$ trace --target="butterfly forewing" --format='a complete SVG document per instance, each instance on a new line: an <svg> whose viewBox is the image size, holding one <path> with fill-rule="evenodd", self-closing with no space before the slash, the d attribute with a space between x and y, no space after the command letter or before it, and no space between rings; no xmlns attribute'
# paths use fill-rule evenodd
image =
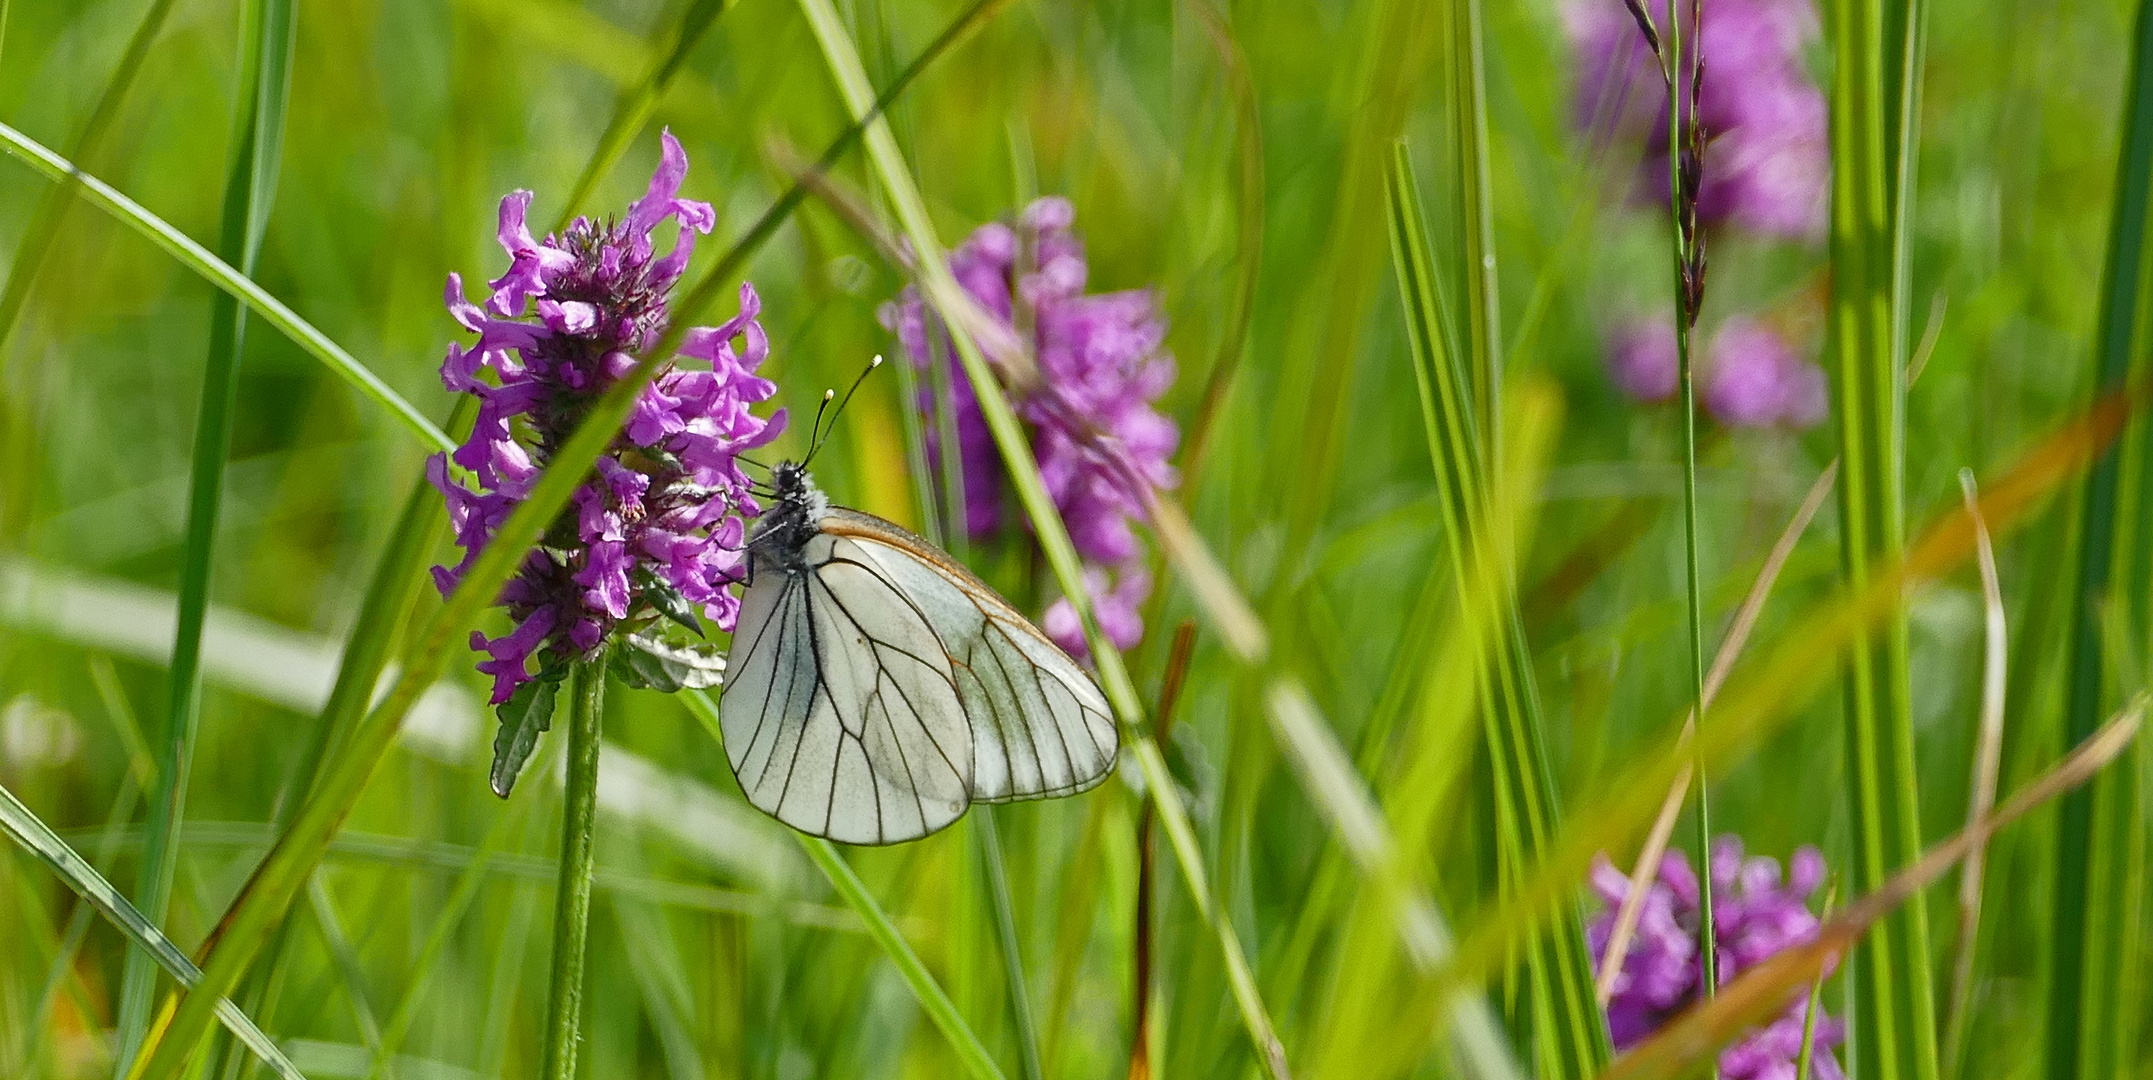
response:
<svg viewBox="0 0 2153 1080"><path fill-rule="evenodd" d="M920 539L885 521L840 508L822 521L823 528L846 539L874 562L882 577L930 623L947 656L972 734L973 758L970 792L972 800L996 802L1059 796L1084 790L1101 781L1113 766L1119 741L1105 698L1073 662L989 588Z"/></svg>
<svg viewBox="0 0 2153 1080"><path fill-rule="evenodd" d="M735 636L736 665L719 713L732 766L750 802L799 830L850 843L893 843L926 835L956 820L970 800L971 732L939 639L927 621L841 539L824 535L808 543L806 573L764 572L747 592Z"/></svg>

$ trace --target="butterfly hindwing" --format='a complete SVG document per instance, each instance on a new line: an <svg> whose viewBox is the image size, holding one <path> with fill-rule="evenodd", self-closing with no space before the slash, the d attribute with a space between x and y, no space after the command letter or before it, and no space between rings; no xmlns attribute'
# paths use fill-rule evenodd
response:
<svg viewBox="0 0 2153 1080"><path fill-rule="evenodd" d="M823 534L807 544L805 572L789 573L766 566L744 598L727 688L719 709L731 765L750 802L799 830L848 843L887 844L924 836L956 820L970 800L973 737L934 628L845 540Z"/></svg>
<svg viewBox="0 0 2153 1080"><path fill-rule="evenodd" d="M1093 787L1112 769L1119 741L1105 698L1073 661L989 588L921 540L891 524L853 511L838 509L822 522L874 561L888 581L929 622L952 663L953 676L972 734L973 756L970 796L975 801L999 802L1067 795Z"/></svg>

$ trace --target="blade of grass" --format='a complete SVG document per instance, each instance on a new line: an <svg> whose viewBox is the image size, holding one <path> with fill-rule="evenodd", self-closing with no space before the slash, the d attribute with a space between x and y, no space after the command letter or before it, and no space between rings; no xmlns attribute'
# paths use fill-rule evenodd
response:
<svg viewBox="0 0 2153 1080"><path fill-rule="evenodd" d="M1000 1068L882 908L832 844L819 838L793 833L811 860L822 870L841 897L866 923L868 930L907 983L920 1005L948 1040L960 1060L978 1080L1005 1080ZM722 746L723 736L716 702L701 690L685 690L677 697L709 735Z"/></svg>
<svg viewBox="0 0 2153 1080"><path fill-rule="evenodd" d="M2057 819L2055 896L2048 991L2046 1075L2059 1080L2112 1076L2135 1066L2137 1016L2129 1000L2128 956L2136 936L2119 936L2135 923L2137 879L2129 838L2136 782L2124 771L2063 798ZM2144 518L2153 509L2142 458L2129 463L2136 484L2124 490L2125 456L2137 457L2143 440L2134 438L2102 455L2087 478L2081 505L2076 597L2065 629L2071 663L2064 717L2066 740L2088 738L2114 691L2116 671L2138 661L2112 652L2128 645L2103 634L2102 620L2112 604L2123 606L2130 638L2146 641L2146 577L2132 572L2143 560L2132 549L2147 542ZM2136 4L2134 45L2125 107L2094 359L2097 397L2146 379L2145 331L2138 325L2149 295L2148 228L2153 225L2153 4Z"/></svg>
<svg viewBox="0 0 2153 1080"><path fill-rule="evenodd" d="M1834 408L1843 467L1840 502L1843 574L1852 592L1862 594L1900 559L1905 543L1903 480L1907 175L1915 128L1905 110L1916 72L1905 51L1919 40L1906 8L1879 0L1835 0L1828 23L1835 62L1831 99L1832 187L1829 247L1832 297L1827 316L1827 351L1836 367ZM1843 680L1848 798L1853 845L1850 888L1857 896L1873 892L1922 854L1904 604L1894 601L1881 610L1877 626L1856 626ZM1876 1080L1933 1080L1939 1074L1926 910L1918 900L1884 919L1851 955L1852 999L1848 1072Z"/></svg>
<svg viewBox="0 0 2153 1080"><path fill-rule="evenodd" d="M1437 480L1450 560L1464 597L1490 606L1474 617L1493 631L1476 666L1484 697L1483 716L1490 755L1496 765L1498 820L1507 824L1497 846L1503 853L1505 894L1551 849L1559 820L1528 650L1516 609L1511 555L1502 550L1492 525L1487 473L1465 378L1444 347L1433 260L1409 154L1402 143L1395 145L1389 187L1392 246L1430 454ZM1553 925L1532 939L1526 952L1533 1000L1535 1056L1543 1073L1575 1076L1597 1071L1610 1054L1604 1019L1594 998L1590 958L1584 939L1582 915L1575 898L1562 906Z"/></svg>
<svg viewBox="0 0 2153 1080"><path fill-rule="evenodd" d="M12 335L45 258L79 192L77 182L70 178L45 193L40 199L10 261L4 292L0 292L0 376L6 372ZM154 0L141 18L89 118L85 121L69 152L76 161L94 162L117 114L174 4L174 0ZM0 5L0 35L5 33L6 8Z"/></svg>
<svg viewBox="0 0 2153 1080"><path fill-rule="evenodd" d="M1825 923L1811 941L1784 950L1738 975L1714 1000L1691 1007L1659 1029L1654 1037L1626 1054L1602 1075L1602 1080L1684 1076L1720 1048L1784 1008L1900 906L1918 897L1923 889L1996 832L2046 802L2094 778L2102 768L2129 747L2140 727L2147 702L2142 694L2055 767L2025 787L1993 815L1932 848Z"/></svg>
<svg viewBox="0 0 2153 1080"><path fill-rule="evenodd" d="M1019 1055L1020 1075L1027 1080L1043 1080L1039 1043L1021 951L1008 879L994 817L994 807L980 807L973 817L973 827L978 837L999 948L1003 959L1008 1006L1015 1029Z"/></svg>
<svg viewBox="0 0 2153 1080"><path fill-rule="evenodd" d="M127 899L8 790L0 786L0 829L54 872L74 892L104 915L131 943L147 952L182 985L196 985L203 974L155 925L147 920ZM214 1018L230 1030L285 1080L305 1080L274 1042L229 1001L218 999L214 1006Z"/></svg>
<svg viewBox="0 0 2153 1080"><path fill-rule="evenodd" d="M1133 906L1131 1024L1129 1080L1150 1080L1154 1070L1154 1040L1152 1032L1152 999L1154 956L1153 898L1155 837L1153 827L1154 810L1147 799L1137 820L1137 876L1135 901ZM1163 673L1155 718L1159 739L1168 738L1193 653L1196 627L1192 620L1184 620L1176 627Z"/></svg>
<svg viewBox="0 0 2153 1080"><path fill-rule="evenodd" d="M513 801L498 815L478 847L463 864L457 879L416 957L406 967L412 975L384 1025L365 1080L385 1079L390 1062L400 1051L417 1014L435 964L485 882L498 854L523 828L536 798ZM530 765L534 775L550 775L554 748L561 740L550 740L540 747Z"/></svg>
<svg viewBox="0 0 2153 1080"><path fill-rule="evenodd" d="M1483 22L1480 0L1448 0L1449 24L1447 62L1451 76L1451 149L1455 157L1457 242L1456 274L1464 289L1462 298L1466 380L1484 460L1494 465L1499 459L1503 387L1503 353L1494 233L1493 185L1491 176Z"/></svg>
<svg viewBox="0 0 2153 1080"><path fill-rule="evenodd" d="M230 294L353 387L359 394L385 409L429 449L450 450L455 446L438 427L338 344L232 266L130 198L5 123L0 123L0 146L57 183L77 182L87 200L139 233L220 291Z"/></svg>
<svg viewBox="0 0 2153 1080"><path fill-rule="evenodd" d="M179 617L170 667L156 787L150 800L147 840L135 891L136 906L155 923L166 920L177 862L176 836L184 811L201 703L201 645L213 570L225 465L230 452L245 334L245 312L231 296L218 295L212 305L207 359L195 425L187 519L179 582ZM251 277L276 184L296 27L291 0L252 0L244 9L240 55L244 58L218 240L218 256ZM124 1074L147 1031L157 968L146 954L131 951L126 958L120 1001L116 1068Z"/></svg>
<svg viewBox="0 0 2153 1080"><path fill-rule="evenodd" d="M1218 421L1242 359L1253 318L1255 295L1260 275L1266 198L1261 117L1247 60L1216 0L1190 0L1190 5L1213 44L1234 103L1238 160L1236 278L1233 307L1222 323L1226 331L1205 380L1202 398L1190 423L1181 454L1183 499L1194 501L1214 424ZM1156 625L1161 607L1154 606L1146 623ZM1163 604L1166 590L1161 589L1154 604Z"/></svg>
<svg viewBox="0 0 2153 1080"><path fill-rule="evenodd" d="M381 1027L364 986L363 967L321 873L317 872L310 877L307 887L307 898L319 932L345 992L345 996L363 1045L375 1058L381 1055Z"/></svg>
<svg viewBox="0 0 2153 1080"><path fill-rule="evenodd" d="M1601 958L1601 973L1596 983L1596 995L1603 1008L1611 997L1647 894L1655 880L1691 780L1691 759L1687 755L1695 730L1695 713L1687 718L1677 741L1677 753L1683 760L1638 857L1630 877L1632 886L1618 911ZM1832 488L1838 469L1836 459L1818 478L1772 548L1723 639L1704 682L1702 700L1707 706L1720 690L1741 653L1784 564Z"/></svg>
<svg viewBox="0 0 2153 1080"><path fill-rule="evenodd" d="M1979 731L1970 786L1968 828L1978 826L1994 808L2001 761L2004 714L2008 676L2008 628L1994 552L1986 527L1979 513L1978 490L1972 469L1962 468L1959 475L1964 503L1974 526L1984 605L1984 663ZM1957 1076L1969 1006L1980 917L1986 844L1976 844L1964 860L1960 876L1958 933L1943 1044L1946 1057L1944 1076Z"/></svg>
<svg viewBox="0 0 2153 1080"><path fill-rule="evenodd" d="M1033 526L1042 552L1081 623L1104 689L1123 731L1133 739L1137 758L1200 913L1218 939L1238 1009L1265 1066L1276 1080L1287 1077L1288 1066L1235 930L1214 903L1199 848L1155 742L1144 732L1143 709L1120 654L1098 629L1073 546L1040 476L1028 443L975 334L982 326L992 326L948 271L942 246L888 125L871 114L876 97L847 30L828 0L803 0L801 5L854 118L870 122L865 137L869 155L912 248L923 293L936 305L979 400L981 412L1000 451L1018 498ZM1006 349L995 353L1003 362L1003 376L1019 387L1027 386L1028 361L1013 365Z"/></svg>
<svg viewBox="0 0 2153 1080"><path fill-rule="evenodd" d="M676 25L669 48L665 49L644 79L634 89L621 95L597 146L571 190L556 221L553 232L564 232L596 187L648 123L668 87L711 25L732 6L736 0L692 0Z"/></svg>

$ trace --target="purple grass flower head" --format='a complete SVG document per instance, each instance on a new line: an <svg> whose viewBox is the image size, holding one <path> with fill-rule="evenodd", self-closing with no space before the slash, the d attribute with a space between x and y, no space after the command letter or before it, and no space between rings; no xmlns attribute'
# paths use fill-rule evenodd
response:
<svg viewBox="0 0 2153 1080"><path fill-rule="evenodd" d="M1701 393L1706 407L1718 422L1733 427L1779 427L1806 429L1822 422L1828 414L1826 375L1820 367L1798 354L1781 335L1753 317L1736 316L1726 319L1711 342Z"/></svg>
<svg viewBox="0 0 2153 1080"><path fill-rule="evenodd" d="M1097 583L1091 588L1102 627L1118 645L1133 645L1142 633L1136 610L1150 590L1149 577L1131 568L1141 549L1132 524L1145 519L1151 491L1175 487L1179 477L1169 462L1180 438L1177 426L1154 407L1176 377L1172 358L1164 348L1166 324L1149 290L1087 293L1088 265L1069 200L1051 196L1034 201L1011 223L993 222L979 228L950 254L950 272L982 309L1026 344L1039 365L1040 383L1012 403L1029 430L1042 479ZM965 490L965 529L974 537L991 535L1003 526L1006 478L969 382L949 343L947 331L910 286L882 312L916 369L948 371L958 459ZM1054 635L1076 654L1083 654L1073 612L1064 603L1046 617L1063 620L1071 632ZM929 456L938 468L945 449L929 434ZM921 405L932 418L936 405L929 390Z"/></svg>
<svg viewBox="0 0 2153 1080"><path fill-rule="evenodd" d="M1703 5L1705 73L1699 115L1710 140L1699 197L1699 217L1708 223L1728 223L1770 235L1814 239L1823 233L1830 170L1826 99L1804 66L1803 51L1817 36L1818 22L1810 0L1707 0ZM1668 188L1666 90L1656 60L1625 5L1614 0L1568 0L1563 11L1566 29L1581 62L1573 120L1595 141L1641 146L1643 155L1637 198L1664 206ZM1687 43L1688 4L1679 6ZM1664 25L1664 5L1647 5Z"/></svg>
<svg viewBox="0 0 2153 1080"><path fill-rule="evenodd" d="M1686 855L1669 851L1641 906L1637 930L1621 965L1607 1009L1611 1038L1618 1052L1642 1043L1697 999L1703 973L1696 941L1701 911L1699 883ZM1788 880L1782 881L1780 863L1768 857L1744 857L1741 839L1725 834L1715 842L1711 862L1719 985L1787 948L1813 940L1821 924L1807 904L1826 874L1823 859L1813 847L1799 848L1788 862ZM1720 1053L1720 1072L1730 1080L1790 1080L1795 1076L1807 1010L1806 996ZM1603 856L1596 860L1590 882L1607 907L1588 927L1588 940L1598 971L1620 906L1633 884ZM1815 1026L1812 1075L1820 1080L1844 1080L1831 1048L1844 1041L1844 1024L1820 1013Z"/></svg>
<svg viewBox="0 0 2153 1080"><path fill-rule="evenodd" d="M489 657L478 668L494 678L491 700L500 705L547 666L588 656L619 630L634 631L668 615L691 623L695 612L729 631L737 617L745 519L759 512L737 455L770 442L783 428L785 416L757 417L750 408L775 394L774 384L753 374L769 352L756 293L743 284L738 315L720 326L690 329L676 356L639 394L624 430L498 597L515 628L496 639L474 633L471 646ZM578 218L561 233L534 241L526 220L532 193L514 191L502 200L498 235L512 262L481 307L467 299L459 276L448 278L447 305L456 322L479 337L475 345L451 344L440 372L448 389L480 399L472 434L455 452L430 458L426 475L445 497L463 560L432 572L443 595L452 591L592 405L654 345L670 323L669 295L688 262L696 235L709 233L716 219L708 203L678 197L688 159L668 132L660 165L645 195L619 219ZM669 218L678 225L671 247L660 255L653 236ZM469 473L475 488L451 474L451 462Z"/></svg>

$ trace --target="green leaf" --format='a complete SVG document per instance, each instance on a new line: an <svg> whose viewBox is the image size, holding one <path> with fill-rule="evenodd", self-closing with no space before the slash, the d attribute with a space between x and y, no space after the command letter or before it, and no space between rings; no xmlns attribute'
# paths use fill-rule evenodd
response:
<svg viewBox="0 0 2153 1080"><path fill-rule="evenodd" d="M664 616L689 630L700 637L705 635L705 630L695 609L676 588L645 570L642 576L640 595Z"/></svg>
<svg viewBox="0 0 2153 1080"><path fill-rule="evenodd" d="M51 869L58 877L184 986L193 987L203 975L181 950L100 874L8 790L0 786L0 829ZM285 1080L304 1080L303 1076L269 1037L227 999L216 1000L215 1017Z"/></svg>
<svg viewBox="0 0 2153 1080"><path fill-rule="evenodd" d="M535 748L540 734L550 729L559 684L557 680L541 677L522 683L507 701L497 706L496 712L500 722L494 742L494 756L489 776L492 788L499 797L506 798Z"/></svg>
<svg viewBox="0 0 2153 1080"><path fill-rule="evenodd" d="M632 634L622 640L615 656L613 671L624 683L633 687L671 693L686 689L706 689L720 685L725 668L725 656L714 646L672 642L646 634Z"/></svg>

